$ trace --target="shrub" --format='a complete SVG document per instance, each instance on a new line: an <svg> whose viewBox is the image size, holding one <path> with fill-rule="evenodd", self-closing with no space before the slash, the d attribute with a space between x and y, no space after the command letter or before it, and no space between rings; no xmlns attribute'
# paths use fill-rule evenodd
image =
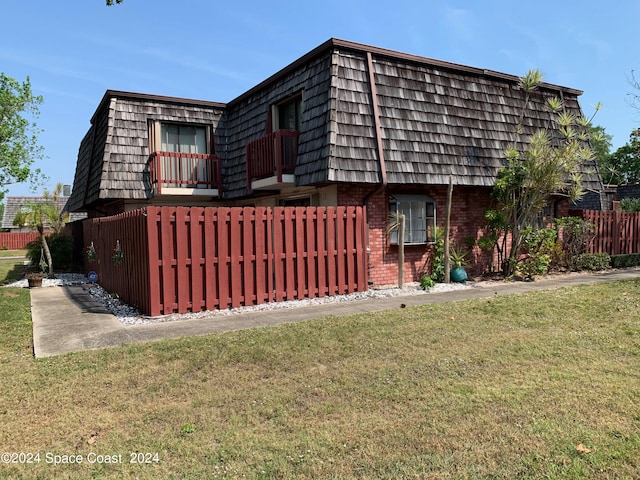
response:
<svg viewBox="0 0 640 480"><path fill-rule="evenodd" d="M73 244L71 239L64 234L56 233L48 236L47 240L51 254L54 269L58 271L67 271L71 269L73 264ZM39 239L31 242L27 245L27 252L26 256L30 261L32 265L40 265L41 261L41 241Z"/></svg>
<svg viewBox="0 0 640 480"><path fill-rule="evenodd" d="M611 259L610 255L606 253L598 253L592 254L584 253L584 254L577 255L573 262L577 270L582 270L597 271L604 270L610 267Z"/></svg>
<svg viewBox="0 0 640 480"><path fill-rule="evenodd" d="M631 254L623 254L615 255L611 256L611 261L610 263L612 268L624 268L629 267L636 266L640 265L640 253L635 253Z"/></svg>
<svg viewBox="0 0 640 480"><path fill-rule="evenodd" d="M627 212L640 212L640 198L623 198L620 202L620 210Z"/></svg>
<svg viewBox="0 0 640 480"><path fill-rule="evenodd" d="M558 250L557 260L559 264L563 264L568 268L573 269L577 269L574 261L580 254L584 253L587 246L588 241L592 239L595 233L595 225L585 220L578 217L564 217L555 220L556 228L561 232L562 242L561 249Z"/></svg>
<svg viewBox="0 0 640 480"><path fill-rule="evenodd" d="M526 254L517 264L515 270L526 277L530 277L547 273L552 261L552 254L555 250L557 231L553 228L535 228L527 227L522 230L522 244L525 250Z"/></svg>
<svg viewBox="0 0 640 480"><path fill-rule="evenodd" d="M435 286L436 282L428 275L423 275L420 280L420 284L423 289L427 290Z"/></svg>
<svg viewBox="0 0 640 480"><path fill-rule="evenodd" d="M434 243L432 252L431 271L430 278L436 282L443 282L445 277L444 262L444 231L437 227L436 234L436 242Z"/></svg>

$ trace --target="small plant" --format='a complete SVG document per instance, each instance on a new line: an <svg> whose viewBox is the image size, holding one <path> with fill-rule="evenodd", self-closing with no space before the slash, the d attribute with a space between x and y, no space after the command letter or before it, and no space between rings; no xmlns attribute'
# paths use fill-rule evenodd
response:
<svg viewBox="0 0 640 480"><path fill-rule="evenodd" d="M428 290L434 287L436 283L429 275L423 275L420 280L420 284L421 286L424 290Z"/></svg>
<svg viewBox="0 0 640 480"><path fill-rule="evenodd" d="M470 262L465 258L469 252L465 252L461 253L454 249L455 248L450 248L450 260L452 268L466 268L470 267Z"/></svg>
<svg viewBox="0 0 640 480"><path fill-rule="evenodd" d="M89 264L91 264L97 261L97 253L95 249L93 241L92 241L90 245L87 248L86 255L87 253L87 260Z"/></svg>
<svg viewBox="0 0 640 480"><path fill-rule="evenodd" d="M195 426L196 425L187 423L188 424L184 424L181 429L182 434L190 434L195 432Z"/></svg>
<svg viewBox="0 0 640 480"><path fill-rule="evenodd" d="M47 274L45 271L36 269L32 267L33 268L27 268L23 273L24 277L28 279L39 279L43 278L47 276Z"/></svg>
<svg viewBox="0 0 640 480"><path fill-rule="evenodd" d="M114 264L114 265L118 266L119 265L123 262L124 258L124 254L122 250L121 249L119 240L117 240L116 243L116 247L114 248L114 252L112 256L112 260Z"/></svg>
<svg viewBox="0 0 640 480"><path fill-rule="evenodd" d="M431 272L430 277L435 282L443 282L445 277L444 262L444 230L436 226L435 235L436 240L433 245L431 265Z"/></svg>

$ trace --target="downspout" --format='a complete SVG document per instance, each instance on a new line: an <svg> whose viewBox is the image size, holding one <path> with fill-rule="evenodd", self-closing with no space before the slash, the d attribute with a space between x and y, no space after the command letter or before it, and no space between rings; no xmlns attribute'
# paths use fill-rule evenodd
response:
<svg viewBox="0 0 640 480"><path fill-rule="evenodd" d="M375 131L377 152L378 156L380 172L380 186L365 196L362 202L367 206L369 198L386 188L387 184L387 176L382 139L382 134L377 96L377 89L375 81L373 64L371 52L367 51L366 53L369 78L369 82L372 100L373 116Z"/></svg>
<svg viewBox="0 0 640 480"><path fill-rule="evenodd" d="M367 50L367 63L373 113L373 117L375 129L376 143L380 172L380 182L379 186L369 193L363 199L363 203L367 210L367 216L369 218L369 212L368 203L371 197L386 189L387 185L387 177L382 138L382 131L381 127L376 85L375 80L373 64L371 52ZM369 222L367 218L367 255L370 256L369 227L368 229ZM382 251L383 262L384 262L385 250L384 247ZM371 263L369 259L368 268ZM368 283L372 283L370 279Z"/></svg>

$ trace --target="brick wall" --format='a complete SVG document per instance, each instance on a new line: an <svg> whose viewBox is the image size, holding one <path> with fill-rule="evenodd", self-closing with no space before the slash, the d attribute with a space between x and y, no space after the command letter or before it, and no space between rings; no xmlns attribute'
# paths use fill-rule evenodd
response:
<svg viewBox="0 0 640 480"><path fill-rule="evenodd" d="M428 186L416 188L408 187L401 190L390 187L384 191L376 192L377 187L369 185L351 185L338 188L338 205L362 205L367 195L371 195L367 200L367 213L369 229L369 279L375 285L384 285L397 284L398 267L397 269L398 247L390 244L386 231L389 215L388 195L395 193L420 194L430 196L436 203L436 224L444 228L447 186ZM482 236L485 223L484 218L484 210L490 206L490 188L470 187L454 186L451 214L451 231L452 245L459 250L471 252L467 257L472 264L471 273L480 273L487 270L492 260L491 255L482 251L477 247L470 248L465 241L467 237L475 241ZM432 246L428 245L405 246L405 282L417 281L426 273L430 273Z"/></svg>

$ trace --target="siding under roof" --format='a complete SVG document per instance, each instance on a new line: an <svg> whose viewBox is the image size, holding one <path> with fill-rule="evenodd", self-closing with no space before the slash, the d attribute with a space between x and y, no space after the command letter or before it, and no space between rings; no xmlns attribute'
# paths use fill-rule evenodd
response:
<svg viewBox="0 0 640 480"><path fill-rule="evenodd" d="M390 184L447 184L450 174L457 185L492 186L498 171L504 164L504 150L514 139L513 135L524 104L524 94L518 87L517 77L392 53L371 48L372 56L387 177ZM380 177L378 154L376 149L372 102L365 51L345 45L336 49L338 67L335 81L337 92L334 107L337 119L337 137L334 154L330 161L330 180L345 182L378 182ZM563 98L567 110L578 116L582 115L577 99L580 91L544 84L531 96L530 105L525 114L523 140L539 128L550 128L553 116L545 106L546 97L555 96ZM599 189L600 181L596 172L587 174L586 187Z"/></svg>
<svg viewBox="0 0 640 480"><path fill-rule="evenodd" d="M220 145L222 141L222 135L218 130L218 124L225 105L219 103L114 91L107 91L92 120L92 126L81 142L76 169L73 192L69 202L69 210L74 211L104 200L120 199L131 200L141 200L151 198L147 163L149 156L149 121L159 121L189 123L212 126L215 144Z"/></svg>
<svg viewBox="0 0 640 480"><path fill-rule="evenodd" d="M300 183L305 184L327 181L327 161L329 157L329 98L331 75L331 57L328 51L318 56L287 70L286 75L274 77L270 84L262 84L261 88L256 87L229 104L222 119L227 134L225 152L223 156L223 193L225 198L231 198L247 195L246 148L248 143L265 135L268 129L269 111L272 106L298 93L303 93L303 108L298 146L297 166L295 173Z"/></svg>
<svg viewBox="0 0 640 480"><path fill-rule="evenodd" d="M524 101L516 76L421 57L336 39L331 39L227 104L107 90L92 120L92 126L80 145L73 192L68 208L72 211L113 199L147 200L150 195L146 167L149 151L148 120L201 123L212 125L215 133L216 153L222 157L223 197L229 199L248 196L245 153L247 144L267 133L270 107L302 91L303 105L296 172L297 185L311 185L329 182L378 183L381 177L376 138L376 119L379 123L389 184L446 184L451 174L458 185L491 186L500 167L504 165L504 150L510 141ZM551 114L543 107L546 96L558 96L564 99L567 110L581 116L577 90L544 83L533 97L524 120L525 134L551 125ZM375 119L367 56L371 54L379 118ZM585 183L588 189L601 190L601 182L594 163Z"/></svg>

